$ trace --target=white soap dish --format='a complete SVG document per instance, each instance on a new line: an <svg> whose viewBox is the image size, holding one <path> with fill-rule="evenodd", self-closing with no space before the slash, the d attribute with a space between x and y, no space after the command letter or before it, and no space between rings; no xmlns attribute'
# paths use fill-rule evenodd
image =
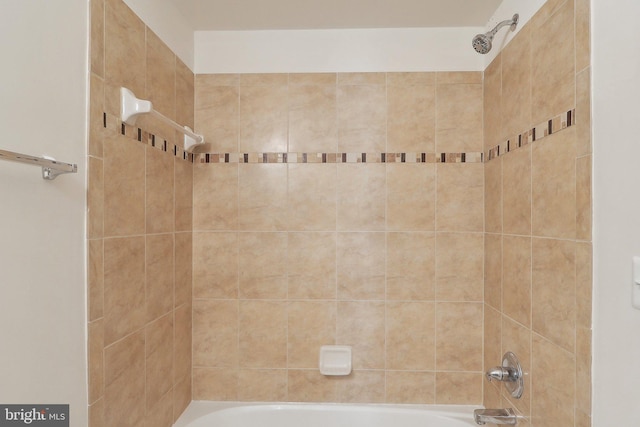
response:
<svg viewBox="0 0 640 427"><path fill-rule="evenodd" d="M329 376L345 376L350 374L352 369L352 350L351 346L326 345L328 346L322 346L320 350L319 367L321 374Z"/></svg>

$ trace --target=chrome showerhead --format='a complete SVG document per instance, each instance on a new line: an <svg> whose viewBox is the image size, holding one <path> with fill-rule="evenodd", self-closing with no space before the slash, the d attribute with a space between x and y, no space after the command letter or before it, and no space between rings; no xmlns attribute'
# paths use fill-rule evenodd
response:
<svg viewBox="0 0 640 427"><path fill-rule="evenodd" d="M473 47L477 52L481 54L485 54L489 52L492 47L492 42L493 38L500 28L509 25L511 32L515 30L517 26L519 18L519 14L514 14L512 19L503 21L498 24L495 28L488 32L483 34L479 34L474 37L472 43Z"/></svg>
<svg viewBox="0 0 640 427"><path fill-rule="evenodd" d="M473 47L478 53L482 54L486 54L491 50L492 46L492 39L493 37L486 34L477 34L473 39L472 43Z"/></svg>

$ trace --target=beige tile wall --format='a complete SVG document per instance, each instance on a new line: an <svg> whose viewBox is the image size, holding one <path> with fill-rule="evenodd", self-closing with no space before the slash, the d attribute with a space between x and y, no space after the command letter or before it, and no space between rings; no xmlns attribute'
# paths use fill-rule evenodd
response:
<svg viewBox="0 0 640 427"><path fill-rule="evenodd" d="M484 174L483 163L315 163L280 164L196 163L194 173L194 242L193 399L293 401L434 403L482 403ZM405 73L196 75L195 105L196 129L205 134L211 153L266 152L315 153L482 152L482 73ZM318 349L325 344L352 344L354 373L347 378L328 378L318 374Z"/></svg>
<svg viewBox="0 0 640 427"><path fill-rule="evenodd" d="M91 0L91 88L88 209L89 333L89 395L91 427L152 425L169 427L191 400L191 343L192 299L191 295L192 249L192 163L120 133L116 123L119 113L119 86L127 86L140 98L152 100L155 108L172 118L193 126L194 75L121 0ZM139 127L173 143L177 142L175 134L149 120L140 120ZM104 113L108 116L108 128L104 126Z"/></svg>
<svg viewBox="0 0 640 427"><path fill-rule="evenodd" d="M591 407L591 233L591 175L589 31L589 0L548 1L486 70L484 90L484 132L485 148L489 148L559 114L575 108L576 125L485 163L485 263L484 368L499 364L503 352L514 351L519 357L527 374L525 392L520 400L513 399L498 385L485 383L484 403L488 407L512 406L526 417L526 426L589 426Z"/></svg>
<svg viewBox="0 0 640 427"><path fill-rule="evenodd" d="M438 403L462 403L515 406L531 425L590 425L591 260L589 4L587 0L551 0L482 75L478 73L390 73L239 75L203 75L196 78L166 46L119 0L92 0L91 75L88 217L90 425L170 425L192 398L224 400ZM192 124L211 142L208 151L220 153L257 152L479 152L562 112L576 108L578 125L484 164L196 164L193 177L191 164L103 127L103 114L118 117L118 88L125 85L179 123ZM518 352L529 375L523 400L511 401L498 388L483 381L482 370L497 363L505 350ZM354 345L354 373L348 378L324 378L316 371L318 346L333 343ZM138 126L172 142L177 137L167 128L143 119ZM193 370L191 362L193 307Z"/></svg>

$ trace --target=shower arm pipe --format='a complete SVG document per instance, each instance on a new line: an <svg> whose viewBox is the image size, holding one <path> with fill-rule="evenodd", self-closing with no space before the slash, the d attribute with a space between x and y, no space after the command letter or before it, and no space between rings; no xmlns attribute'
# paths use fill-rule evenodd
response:
<svg viewBox="0 0 640 427"><path fill-rule="evenodd" d="M121 87L121 120L128 125L135 125L137 116L141 114L150 114L164 123L170 126L174 129L184 134L184 151L191 153L195 147L204 144L204 137L194 132L188 127L179 124L154 109L151 101L138 99L128 88Z"/></svg>
<svg viewBox="0 0 640 427"><path fill-rule="evenodd" d="M513 25L518 23L518 16L516 13L512 19L506 20L503 21L497 24L497 25L489 32L485 34L492 36L491 37L495 36L500 29L506 26L513 26L512 30L516 29Z"/></svg>

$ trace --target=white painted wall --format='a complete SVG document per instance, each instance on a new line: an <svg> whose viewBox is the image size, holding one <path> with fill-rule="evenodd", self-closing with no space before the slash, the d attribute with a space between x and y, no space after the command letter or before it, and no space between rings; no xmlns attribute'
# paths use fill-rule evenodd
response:
<svg viewBox="0 0 640 427"><path fill-rule="evenodd" d="M593 427L636 426L640 424L640 311L631 308L631 257L640 254L640 106L640 27L638 23L640 4L635 0L592 0L592 64L594 167L594 280L595 284L594 307L594 378Z"/></svg>
<svg viewBox="0 0 640 427"><path fill-rule="evenodd" d="M194 31L195 26L177 6L175 2L167 0L124 0L159 37L196 73L321 72L426 71L482 71L494 59L497 54L530 19L546 0L504 0L488 23L486 27L350 29L231 31ZM515 12L520 14L520 22L515 32L503 29L495 36L493 50L487 55L478 55L470 47L473 36L493 28L500 21L511 18Z"/></svg>
<svg viewBox="0 0 640 427"><path fill-rule="evenodd" d="M55 181L43 181L40 168L0 160L0 403L71 404L71 426L81 427L87 424L85 269L85 159L87 108L87 40L88 0L29 1L21 0L0 0L0 52L2 59L0 70L0 148L35 155L51 155L59 160L79 164L80 174L59 176Z"/></svg>
<svg viewBox="0 0 640 427"><path fill-rule="evenodd" d="M195 74L213 73L340 72L421 71L454 71L458 70L481 71L484 67L483 58L472 49L471 42L474 35L482 31L481 27L459 28L358 29L340 30L282 30L260 31L196 31L195 36Z"/></svg>
<svg viewBox="0 0 640 427"><path fill-rule="evenodd" d="M145 23L189 68L193 70L194 58L193 26L184 16L172 1L164 0L123 0Z"/></svg>
<svg viewBox="0 0 640 427"><path fill-rule="evenodd" d="M499 52L544 4L546 0L504 0L486 27L357 29L343 30L283 30L261 31L195 31L195 61L194 72L198 74L213 73L305 72L440 71L483 71ZM511 18L515 12L521 16L515 33L503 28L495 37L492 51L486 55L480 55L472 49L471 43L474 35L490 30L500 21Z"/></svg>

